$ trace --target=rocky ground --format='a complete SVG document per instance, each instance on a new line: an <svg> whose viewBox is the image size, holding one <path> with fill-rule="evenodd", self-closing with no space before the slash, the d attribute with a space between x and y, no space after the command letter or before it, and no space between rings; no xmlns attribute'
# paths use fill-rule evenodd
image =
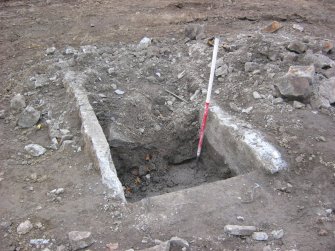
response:
<svg viewBox="0 0 335 251"><path fill-rule="evenodd" d="M237 1L205 2L117 2L99 1L65 2L33 1L29 3L17 1L1 2L1 29L4 35L1 39L1 80L2 84L0 106L1 144L0 194L1 250L126 250L132 248L136 250L155 246L156 250L333 250L335 235L334 215L335 147L334 113L335 89L334 8L331 1L285 1L278 3ZM233 221L244 227L230 226L231 222L221 222L196 230L192 227L175 228L174 224L147 226L145 202L121 204L110 196L108 189L101 184L101 177L86 152L80 129L80 123L74 101L67 93L63 85L64 76L69 70L87 75L86 89L95 112L111 146L112 156L129 202L136 202L145 197L176 191L235 176L228 166L222 167L222 160L214 160L205 149L202 161L197 167L194 162L200 113L205 98L212 50L211 43L213 35L221 38L212 100L230 113L248 122L255 128L265 133L270 141L279 148L291 166L288 170L276 176L261 176L268 184L272 196L279 196L287 209L277 219L285 218L294 225L303 226L306 232L293 232L296 228L286 223L276 228L276 219L265 215L263 221L254 221L252 226L246 228L243 215ZM257 202L242 205L251 212L257 211ZM186 217L178 220L189 222Z"/></svg>

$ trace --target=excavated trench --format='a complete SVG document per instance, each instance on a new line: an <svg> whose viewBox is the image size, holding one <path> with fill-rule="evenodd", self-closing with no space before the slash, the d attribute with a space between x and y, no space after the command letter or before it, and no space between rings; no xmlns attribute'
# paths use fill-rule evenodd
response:
<svg viewBox="0 0 335 251"><path fill-rule="evenodd" d="M206 183L229 178L235 175L229 168L224 159L218 155L212 147L205 141L201 157L197 162L195 157L196 151L197 132L196 128L188 128L181 133L194 144L190 144L185 138L175 137L171 134L171 138L164 142L156 138L151 138L152 142L147 144L119 141L121 140L109 140L111 148L112 158L116 168L118 176L124 188L125 196L129 202L134 202L144 198L171 192L196 186Z"/></svg>

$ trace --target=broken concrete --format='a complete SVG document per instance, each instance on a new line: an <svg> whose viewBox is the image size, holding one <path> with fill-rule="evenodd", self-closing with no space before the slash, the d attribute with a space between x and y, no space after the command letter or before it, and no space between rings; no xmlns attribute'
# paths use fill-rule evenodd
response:
<svg viewBox="0 0 335 251"><path fill-rule="evenodd" d="M289 166L282 157L281 153L270 143L265 138L260 132L250 128L251 126L230 115L214 104L210 108L210 113L208 117L208 121L206 131L206 137L208 142L226 161L232 170L237 174L241 174L249 172L257 168L260 168L272 174L285 169Z"/></svg>

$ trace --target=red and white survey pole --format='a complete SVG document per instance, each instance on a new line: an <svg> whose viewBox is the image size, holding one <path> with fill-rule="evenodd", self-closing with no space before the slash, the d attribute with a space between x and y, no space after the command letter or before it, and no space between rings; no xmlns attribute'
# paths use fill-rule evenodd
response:
<svg viewBox="0 0 335 251"><path fill-rule="evenodd" d="M211 97L211 93L213 84L215 69L217 57L219 43L219 39L217 38L215 38L214 45L212 61L211 65L211 69L208 87L205 105L204 113L200 130L198 146L197 151L197 159L198 161L201 153L204 135L208 114L210 101Z"/></svg>

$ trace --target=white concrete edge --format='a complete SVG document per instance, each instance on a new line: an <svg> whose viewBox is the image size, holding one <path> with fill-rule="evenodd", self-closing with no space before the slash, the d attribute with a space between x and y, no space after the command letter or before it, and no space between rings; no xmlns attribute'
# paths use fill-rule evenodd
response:
<svg viewBox="0 0 335 251"><path fill-rule="evenodd" d="M88 152L93 160L94 164L100 171L102 178L102 183L110 189L114 198L121 200L122 202L126 202L122 185L117 176L117 173L112 159L109 145L92 107L89 102L85 89L83 85L86 80L86 76L81 73L76 73L72 71L68 71L65 75L63 83L68 93L74 96L79 111L79 115L82 123L81 130L84 138L85 148Z"/></svg>
<svg viewBox="0 0 335 251"><path fill-rule="evenodd" d="M254 129L251 129L251 125L250 125L235 117L222 110L218 105L214 105L209 108L211 113L209 116L214 116L218 119L221 126L230 128L233 130L225 130L225 133L232 133L231 138L240 139L243 144L245 144L244 148L248 148L248 152L250 152L259 163L258 164L267 171L273 174L288 168L288 164L283 158L281 153L270 143L266 140L262 133ZM245 156L236 156L236 158L240 157L242 158ZM221 139L224 141L225 139Z"/></svg>

